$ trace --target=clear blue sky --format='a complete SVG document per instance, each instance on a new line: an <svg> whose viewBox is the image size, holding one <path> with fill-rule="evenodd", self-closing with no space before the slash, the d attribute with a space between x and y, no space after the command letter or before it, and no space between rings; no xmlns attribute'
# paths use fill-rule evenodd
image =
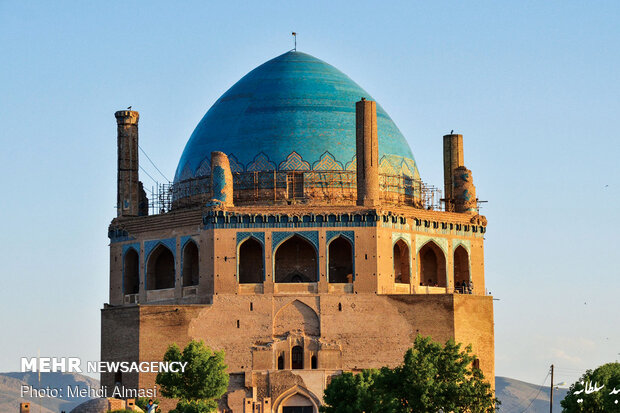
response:
<svg viewBox="0 0 620 413"><path fill-rule="evenodd" d="M140 144L168 177L172 177L184 145L196 124L218 96L252 68L292 48L291 30L298 31L298 48L338 67L373 95L390 114L410 143L424 181L442 186L442 135L452 129L465 135L465 164L471 169L489 222L485 249L487 287L500 301L495 302L496 374L540 383L552 362L558 366L557 380L574 380L581 371L617 359L620 352L618 240L620 236L617 210L620 203L620 138L615 130L620 120L620 3L614 1L424 2L242 2L0 2L0 170L4 179L2 199L0 318L0 371L18 370L20 356L49 355L99 360L100 309L107 300L109 261L107 226L115 215L116 141L114 111L131 105L140 112ZM143 165L155 178L158 174L143 160ZM153 183L143 175L147 188Z"/></svg>

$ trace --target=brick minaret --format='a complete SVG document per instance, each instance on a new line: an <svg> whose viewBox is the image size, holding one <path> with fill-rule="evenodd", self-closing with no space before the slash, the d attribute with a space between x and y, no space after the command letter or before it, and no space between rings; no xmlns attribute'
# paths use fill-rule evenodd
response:
<svg viewBox="0 0 620 413"><path fill-rule="evenodd" d="M360 101L356 102L356 148L357 170L357 205L374 207L379 203L378 153L378 141L376 107L376 102L367 100L363 97Z"/></svg>
<svg viewBox="0 0 620 413"><path fill-rule="evenodd" d="M139 159L138 152L138 127L139 113L136 111L124 110L115 112L117 123L118 170L117 179L117 216L136 216L140 215L141 188L138 178Z"/></svg>
<svg viewBox="0 0 620 413"><path fill-rule="evenodd" d="M444 197L446 204L446 210L451 211L454 209L454 184L453 180L454 172L457 168L464 165L463 146L463 136L458 134L449 134L443 136L443 148L444 170Z"/></svg>

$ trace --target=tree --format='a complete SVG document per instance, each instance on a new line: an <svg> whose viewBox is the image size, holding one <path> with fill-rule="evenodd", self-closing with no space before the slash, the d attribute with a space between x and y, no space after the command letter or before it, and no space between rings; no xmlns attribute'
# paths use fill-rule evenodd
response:
<svg viewBox="0 0 620 413"><path fill-rule="evenodd" d="M341 379L334 379L325 390L325 407L322 411L328 413L345 413L354 412L377 413L381 412L398 413L425 412L459 412L482 413L494 412L499 401L494 397L489 383L485 381L482 372L472 366L476 356L472 355L470 345L461 352L461 345L450 340L443 346L432 341L430 337L417 336L413 347L405 353L403 364L393 369L384 367L378 372L361 372L362 376L356 379L350 373ZM338 402L337 397L345 398L346 402ZM350 407L359 406L359 411Z"/></svg>
<svg viewBox="0 0 620 413"><path fill-rule="evenodd" d="M223 396L227 390L230 377L226 371L227 367L224 362L224 351L214 352L201 341L192 340L184 349L182 353L176 344L170 345L164 356L164 362L176 361L187 362L184 372L159 372L155 382L161 386L161 394L165 397L179 399L177 406L171 413L208 413L214 411L217 407L217 400Z"/></svg>
<svg viewBox="0 0 620 413"><path fill-rule="evenodd" d="M364 370L358 374L354 374L347 372L333 378L331 382L324 392L324 399L325 405L320 407L320 411L324 413L349 413L370 412L377 411L375 407L375 398L370 389L380 371L374 370Z"/></svg>
<svg viewBox="0 0 620 413"><path fill-rule="evenodd" d="M587 370L578 381L571 385L566 397L560 402L564 412L572 413L575 412L620 412L620 362L603 364L594 370ZM615 389L619 393L613 394ZM588 391L586 394L586 387Z"/></svg>

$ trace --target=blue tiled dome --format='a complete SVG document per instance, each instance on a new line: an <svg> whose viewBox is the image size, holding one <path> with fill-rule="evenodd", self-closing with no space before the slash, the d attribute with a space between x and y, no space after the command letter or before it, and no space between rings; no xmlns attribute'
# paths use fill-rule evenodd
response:
<svg viewBox="0 0 620 413"><path fill-rule="evenodd" d="M263 64L246 75L221 96L204 116L192 134L184 150L175 174L175 182L208 174L210 152L221 151L229 155L233 172L274 170L327 170L350 169L355 167L355 103L362 97L373 99L368 93L336 68L310 55L291 50ZM419 177L412 153L405 139L387 113L377 104L380 168L389 173Z"/></svg>

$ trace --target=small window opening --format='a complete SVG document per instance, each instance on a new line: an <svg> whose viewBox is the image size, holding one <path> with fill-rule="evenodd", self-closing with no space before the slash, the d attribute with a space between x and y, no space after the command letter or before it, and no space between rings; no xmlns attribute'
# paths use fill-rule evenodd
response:
<svg viewBox="0 0 620 413"><path fill-rule="evenodd" d="M277 365L278 370L284 370L284 358L283 354L281 354L278 356Z"/></svg>
<svg viewBox="0 0 620 413"><path fill-rule="evenodd" d="M311 368L313 369L317 369L318 367L318 362L316 354L311 357Z"/></svg>
<svg viewBox="0 0 620 413"><path fill-rule="evenodd" d="M254 303L250 302L250 311L253 311L253 304Z"/></svg>
<svg viewBox="0 0 620 413"><path fill-rule="evenodd" d="M338 305L338 310L341 311L342 311L342 305L340 302Z"/></svg>
<svg viewBox="0 0 620 413"><path fill-rule="evenodd" d="M240 328L240 320L238 320L236 321L237 327L238 328Z"/></svg>
<svg viewBox="0 0 620 413"><path fill-rule="evenodd" d="M300 346L296 346L292 348L291 357L291 361L292 369L302 369L304 368L303 363L303 348Z"/></svg>

